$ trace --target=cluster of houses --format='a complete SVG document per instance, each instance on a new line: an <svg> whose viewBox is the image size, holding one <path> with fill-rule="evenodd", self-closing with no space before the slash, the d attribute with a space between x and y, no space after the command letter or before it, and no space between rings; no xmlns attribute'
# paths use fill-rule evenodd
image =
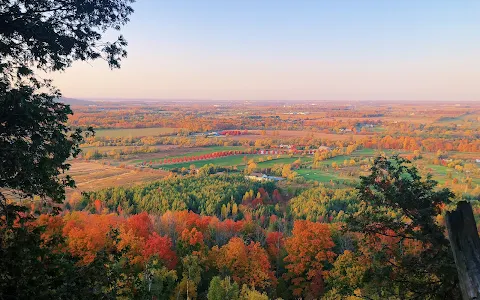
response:
<svg viewBox="0 0 480 300"><path fill-rule="evenodd" d="M306 115L310 113L308 112L287 112L282 114L286 115Z"/></svg>
<svg viewBox="0 0 480 300"><path fill-rule="evenodd" d="M224 137L224 136L217 132L204 132L200 133L195 133L191 134L191 136L198 137Z"/></svg>
<svg viewBox="0 0 480 300"><path fill-rule="evenodd" d="M303 153L312 155L316 153L318 151L322 152L323 151L329 151L333 150L329 147L325 146L321 146L316 149L301 150L296 148L294 145L285 145L281 144L283 145L279 145L280 150L275 149L277 148L271 149L264 149L258 150L257 154L264 155L270 155L285 154L285 152L290 153ZM289 151L284 151L287 150Z"/></svg>
<svg viewBox="0 0 480 300"><path fill-rule="evenodd" d="M245 176L248 179L256 181L281 181L286 179L282 177L280 177L272 176L261 173L254 172L249 175Z"/></svg>
<svg viewBox="0 0 480 300"><path fill-rule="evenodd" d="M224 137L228 135L243 135L248 134L248 131L246 130L224 130L220 132L214 131L210 132L206 132L192 133L189 135L193 136L198 137Z"/></svg>

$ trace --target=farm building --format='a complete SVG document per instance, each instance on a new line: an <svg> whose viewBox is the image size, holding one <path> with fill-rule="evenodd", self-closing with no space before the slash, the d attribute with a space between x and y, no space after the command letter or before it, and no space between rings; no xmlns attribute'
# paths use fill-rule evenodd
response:
<svg viewBox="0 0 480 300"><path fill-rule="evenodd" d="M244 176L248 179L256 181L280 181L285 179L285 178L273 176L265 175L267 174L258 173L254 172L256 173L251 173L250 175Z"/></svg>

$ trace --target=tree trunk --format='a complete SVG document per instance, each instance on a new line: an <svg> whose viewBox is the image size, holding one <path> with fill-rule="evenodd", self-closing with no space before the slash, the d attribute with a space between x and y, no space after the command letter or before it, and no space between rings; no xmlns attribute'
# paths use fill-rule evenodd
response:
<svg viewBox="0 0 480 300"><path fill-rule="evenodd" d="M463 201L458 203L456 211L448 212L446 220L449 238L456 265L457 269L462 296L464 300L476 299L480 299L480 241L471 205L467 202Z"/></svg>

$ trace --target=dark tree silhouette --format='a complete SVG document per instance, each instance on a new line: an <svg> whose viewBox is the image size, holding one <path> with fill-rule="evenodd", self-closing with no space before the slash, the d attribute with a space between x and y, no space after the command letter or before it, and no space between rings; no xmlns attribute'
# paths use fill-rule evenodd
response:
<svg viewBox="0 0 480 300"><path fill-rule="evenodd" d="M72 112L69 106L58 102L60 91L53 87L49 80L39 79L34 70L52 71L65 70L75 60L105 59L111 68L119 68L121 59L127 55L125 39L121 36L114 42L103 41L103 34L110 29L118 30L126 23L133 10L130 5L134 0L104 0L100 1L78 0L2 0L0 4L0 177L0 198L2 213L5 213L7 197L28 197L35 195L61 202L64 198L64 188L74 186L74 181L68 176L58 177L70 167L65 161L71 156L75 157L80 152L79 145L83 138L82 131L66 126L67 118Z"/></svg>
<svg viewBox="0 0 480 300"><path fill-rule="evenodd" d="M454 195L449 189L436 190L437 182L428 177L422 180L416 168L410 165L408 160L393 155L393 158L380 157L376 158L369 176L361 177L361 183L358 189L360 202L360 210L347 220L347 230L364 234L362 247L368 252L367 256L372 259L369 279L377 294L381 292L385 297L389 295L402 298L425 299L458 299L460 294L454 260L444 227L436 223L435 217L441 213L441 207L450 202Z"/></svg>

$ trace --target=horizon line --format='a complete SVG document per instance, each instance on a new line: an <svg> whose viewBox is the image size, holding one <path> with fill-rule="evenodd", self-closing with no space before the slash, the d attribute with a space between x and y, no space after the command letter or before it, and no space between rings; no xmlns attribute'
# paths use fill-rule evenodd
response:
<svg viewBox="0 0 480 300"><path fill-rule="evenodd" d="M194 98L132 98L110 97L73 97L61 96L65 99L78 100L97 102L148 102L183 101L216 102L259 102L263 101L268 102L405 102L403 103L412 102L436 102L451 103L476 102L480 100L450 100L428 99L417 99L413 100L399 99L376 99L372 100L364 99L345 99L341 100L325 99L285 99L216 99Z"/></svg>

